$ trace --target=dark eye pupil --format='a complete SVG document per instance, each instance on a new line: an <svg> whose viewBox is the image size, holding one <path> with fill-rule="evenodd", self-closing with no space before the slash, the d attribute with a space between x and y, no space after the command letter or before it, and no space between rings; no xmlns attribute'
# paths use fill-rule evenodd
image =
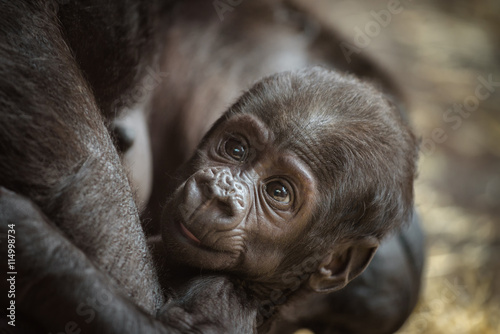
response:
<svg viewBox="0 0 500 334"><path fill-rule="evenodd" d="M290 200L290 196L288 190L284 185L277 181L273 181L268 184L266 188L267 192L271 197L277 201L282 202L288 203Z"/></svg>
<svg viewBox="0 0 500 334"><path fill-rule="evenodd" d="M286 189L282 188L283 189L275 189L274 193L274 197L281 198L286 198Z"/></svg>
<svg viewBox="0 0 500 334"><path fill-rule="evenodd" d="M243 144L235 139L231 139L226 142L225 148L226 152L226 153L234 159L238 161L242 161L243 160L245 156L246 150Z"/></svg>

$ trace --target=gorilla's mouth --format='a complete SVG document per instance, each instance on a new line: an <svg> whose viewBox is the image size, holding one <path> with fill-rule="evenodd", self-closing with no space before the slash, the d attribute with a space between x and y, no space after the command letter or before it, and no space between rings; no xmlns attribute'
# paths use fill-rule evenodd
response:
<svg viewBox="0 0 500 334"><path fill-rule="evenodd" d="M232 252L227 250L215 248L206 244L202 243L183 223L177 222L179 223L175 223L177 230L181 237L183 237L185 241L186 242L192 246L196 247L197 249L207 251L211 253L215 253L219 254L223 253L232 254Z"/></svg>
<svg viewBox="0 0 500 334"><path fill-rule="evenodd" d="M194 242L198 245L202 244L201 243L201 241L197 238L186 228L184 224L180 223L179 222L179 226L182 233L186 238Z"/></svg>

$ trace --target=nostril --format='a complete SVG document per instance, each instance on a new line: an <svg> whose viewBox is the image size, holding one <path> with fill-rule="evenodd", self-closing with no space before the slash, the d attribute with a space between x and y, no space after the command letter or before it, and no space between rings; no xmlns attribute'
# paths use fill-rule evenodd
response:
<svg viewBox="0 0 500 334"><path fill-rule="evenodd" d="M214 191L212 187L209 183L204 183L201 185L202 193L205 197L209 199L214 197L215 196Z"/></svg>
<svg viewBox="0 0 500 334"><path fill-rule="evenodd" d="M237 199L237 194L235 188L229 189L223 189L217 185L212 182L205 182L198 185L202 195L205 199L207 205L217 209L219 211L224 215L230 217L235 216L234 203Z"/></svg>
<svg viewBox="0 0 500 334"><path fill-rule="evenodd" d="M242 200L245 195L246 191L244 186L235 180L233 176L229 170L225 169L209 168L198 174L196 178L197 187L200 195L201 195L204 206L207 210L214 210L213 214L221 215L231 219L243 212L246 204Z"/></svg>
<svg viewBox="0 0 500 334"><path fill-rule="evenodd" d="M228 216L234 216L234 212L230 203L230 199L228 198L219 198L216 200L218 209L222 212Z"/></svg>

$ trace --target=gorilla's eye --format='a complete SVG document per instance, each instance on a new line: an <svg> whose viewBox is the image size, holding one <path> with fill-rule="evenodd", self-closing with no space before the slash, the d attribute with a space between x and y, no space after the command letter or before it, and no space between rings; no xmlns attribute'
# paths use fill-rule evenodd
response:
<svg viewBox="0 0 500 334"><path fill-rule="evenodd" d="M266 184L265 189L268 195L275 200L281 203L285 204L289 203L291 199L291 195L289 189L282 182L275 180Z"/></svg>
<svg viewBox="0 0 500 334"><path fill-rule="evenodd" d="M243 161L246 157L247 150L246 149L245 145L240 141L236 139L232 138L226 141L225 146L225 152L232 158L237 161Z"/></svg>

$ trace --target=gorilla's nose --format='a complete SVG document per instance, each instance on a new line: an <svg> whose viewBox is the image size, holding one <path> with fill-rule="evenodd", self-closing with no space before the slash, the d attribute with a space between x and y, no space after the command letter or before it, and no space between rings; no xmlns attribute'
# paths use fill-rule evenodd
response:
<svg viewBox="0 0 500 334"><path fill-rule="evenodd" d="M198 185L203 195L210 204L215 206L228 216L237 216L243 212L245 208L245 198L247 195L246 187L238 180L234 177L229 169L225 168L209 168L201 172L197 178Z"/></svg>

